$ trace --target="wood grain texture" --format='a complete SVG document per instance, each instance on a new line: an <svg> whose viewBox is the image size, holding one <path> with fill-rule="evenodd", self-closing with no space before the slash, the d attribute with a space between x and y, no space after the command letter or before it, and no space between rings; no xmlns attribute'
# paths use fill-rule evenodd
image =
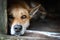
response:
<svg viewBox="0 0 60 40"><path fill-rule="evenodd" d="M0 33L5 33L6 31L4 30L6 30L5 26L6 26L7 17L7 13L5 12L6 6L6 0L0 0Z"/></svg>
<svg viewBox="0 0 60 40"><path fill-rule="evenodd" d="M49 38L45 38L37 37L25 36L13 36L0 34L0 40L57 40L59 39Z"/></svg>

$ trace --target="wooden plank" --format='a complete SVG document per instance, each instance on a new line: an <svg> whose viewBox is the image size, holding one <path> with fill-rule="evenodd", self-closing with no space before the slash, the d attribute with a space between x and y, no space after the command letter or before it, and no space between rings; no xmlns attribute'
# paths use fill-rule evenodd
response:
<svg viewBox="0 0 60 40"><path fill-rule="evenodd" d="M36 37L24 36L13 36L0 34L0 40L56 40L58 39L50 38L46 38Z"/></svg>
<svg viewBox="0 0 60 40"><path fill-rule="evenodd" d="M7 14L5 10L7 5L5 4L7 3L6 0L0 0L0 33L6 33L6 29L7 19Z"/></svg>

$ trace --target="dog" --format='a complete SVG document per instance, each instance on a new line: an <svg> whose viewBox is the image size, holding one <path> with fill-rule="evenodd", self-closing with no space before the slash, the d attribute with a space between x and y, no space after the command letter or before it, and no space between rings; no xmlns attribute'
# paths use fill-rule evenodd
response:
<svg viewBox="0 0 60 40"><path fill-rule="evenodd" d="M39 9L42 13L42 14L46 14L44 10L40 4L36 3L32 3L31 6L31 8L26 2L22 1L20 1L16 3L11 5L11 7L7 9L8 15L8 23L9 21L8 26L9 24L7 32L8 31L10 30L10 34L13 35L23 35L28 27L29 27L30 23L30 19L33 18L33 17ZM35 6L35 7L34 8L34 6ZM42 9L41 10L41 8L42 8Z"/></svg>

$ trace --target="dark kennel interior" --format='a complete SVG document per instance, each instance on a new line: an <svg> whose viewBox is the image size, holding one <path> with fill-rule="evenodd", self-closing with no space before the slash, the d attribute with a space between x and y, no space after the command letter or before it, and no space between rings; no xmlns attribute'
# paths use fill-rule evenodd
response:
<svg viewBox="0 0 60 40"><path fill-rule="evenodd" d="M41 4L45 9L47 13L44 19L43 20L39 17L42 15L38 16L39 15L36 16L32 19L31 20L30 24L31 24L29 28L27 29L33 30L46 31L59 32L60 32L60 1L58 0L23 0L26 1L28 3L32 1L39 3L41 3ZM8 9L15 0L7 0L7 7ZM39 12L36 13L39 14Z"/></svg>
<svg viewBox="0 0 60 40"><path fill-rule="evenodd" d="M32 19L30 27L31 30L35 30L44 31L49 31L56 32L60 32L60 11L59 13L60 9L60 7L59 9L60 4L58 0L43 0L45 1L41 0L37 0L39 1L35 0L35 2L38 2L42 4L42 6L46 9L47 13L46 18L43 20L39 19L41 18L35 19L37 18L33 19ZM37 17L37 16L36 15L36 17Z"/></svg>
<svg viewBox="0 0 60 40"><path fill-rule="evenodd" d="M43 0L45 1L41 0L40 1L38 0L38 2L40 2L45 9L46 9L47 13L46 18L44 20L38 19L40 20L35 20L34 22L34 19L31 23L31 27L30 25L31 28L29 29L35 30L46 31L59 32L60 32L60 11L59 13L60 10L59 5L60 7L60 2L57 0ZM37 0L36 0L36 1L37 1Z"/></svg>

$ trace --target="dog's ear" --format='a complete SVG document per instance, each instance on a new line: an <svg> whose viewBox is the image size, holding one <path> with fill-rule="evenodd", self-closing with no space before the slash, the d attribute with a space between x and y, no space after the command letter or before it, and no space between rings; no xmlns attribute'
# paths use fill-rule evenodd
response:
<svg viewBox="0 0 60 40"><path fill-rule="evenodd" d="M31 8L30 14L31 19L36 13L39 9L40 7L40 5L37 6L32 9Z"/></svg>

